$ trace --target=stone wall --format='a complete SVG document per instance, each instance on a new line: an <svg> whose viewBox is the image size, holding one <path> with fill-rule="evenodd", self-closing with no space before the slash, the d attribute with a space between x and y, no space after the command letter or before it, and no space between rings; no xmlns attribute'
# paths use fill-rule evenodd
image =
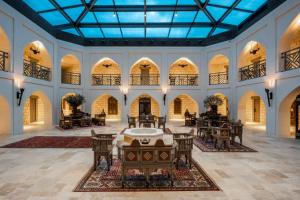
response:
<svg viewBox="0 0 300 200"><path fill-rule="evenodd" d="M119 102L118 103L118 114L116 115L109 115L108 112L108 99L112 96L108 95L102 95L102 96L96 99L92 105L92 116L96 115L94 114L100 114L102 112L103 108L106 114L106 119L111 120L121 120L121 106Z"/></svg>
<svg viewBox="0 0 300 200"><path fill-rule="evenodd" d="M169 106L169 119L184 119L184 114L187 108L190 113L195 113L195 111L198 115L198 106L197 104L190 96L186 95L179 95L177 98L181 99L182 104L181 109L181 113L180 115L178 114L175 115L174 112L174 100Z"/></svg>

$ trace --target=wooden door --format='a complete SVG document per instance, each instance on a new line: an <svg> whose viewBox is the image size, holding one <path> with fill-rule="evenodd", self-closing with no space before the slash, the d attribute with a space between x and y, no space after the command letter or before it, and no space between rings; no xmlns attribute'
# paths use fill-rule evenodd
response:
<svg viewBox="0 0 300 200"><path fill-rule="evenodd" d="M150 68L141 68L141 85L149 85L150 83Z"/></svg>
<svg viewBox="0 0 300 200"><path fill-rule="evenodd" d="M30 123L38 121L37 120L37 97L33 96L31 96L30 99Z"/></svg>
<svg viewBox="0 0 300 200"><path fill-rule="evenodd" d="M253 97L253 122L260 122L260 97Z"/></svg>
<svg viewBox="0 0 300 200"><path fill-rule="evenodd" d="M150 115L151 113L151 99L149 98L140 98L139 101L139 115Z"/></svg>

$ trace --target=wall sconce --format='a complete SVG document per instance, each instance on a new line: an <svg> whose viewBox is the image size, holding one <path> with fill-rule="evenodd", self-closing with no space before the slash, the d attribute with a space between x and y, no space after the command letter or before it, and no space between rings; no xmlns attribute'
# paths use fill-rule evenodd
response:
<svg viewBox="0 0 300 200"><path fill-rule="evenodd" d="M163 89L162 87L163 98L163 102L165 107L167 95L167 88L165 87Z"/></svg>
<svg viewBox="0 0 300 200"><path fill-rule="evenodd" d="M273 99L273 93L271 89L274 88L275 84L275 79L270 79L266 82L266 86L265 91L267 96L268 102L268 106L271 107L271 102Z"/></svg>
<svg viewBox="0 0 300 200"><path fill-rule="evenodd" d="M124 105L126 106L127 99L128 89L127 87L121 87L120 90L124 95Z"/></svg>
<svg viewBox="0 0 300 200"><path fill-rule="evenodd" d="M24 88L21 88L21 80L19 79L15 79L17 87L16 97L17 99L17 105L20 106L21 104L23 94L25 90Z"/></svg>

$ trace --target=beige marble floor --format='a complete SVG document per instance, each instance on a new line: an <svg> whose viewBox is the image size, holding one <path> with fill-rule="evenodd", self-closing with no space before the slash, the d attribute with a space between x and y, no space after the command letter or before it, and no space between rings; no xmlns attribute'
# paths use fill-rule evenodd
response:
<svg viewBox="0 0 300 200"><path fill-rule="evenodd" d="M78 182L91 166L93 161L92 152L90 149L0 149L0 199L26 200L45 199L70 199L74 200L79 199L109 199L113 200L126 199L135 200L147 199L151 200L168 199L190 199L211 199L260 200L277 199L287 200L291 199L295 200L300 198L300 142L293 139L269 138L264 136L264 131L249 128L245 131L244 144L255 149L259 153L204 153L195 147L193 151L193 156L222 190L218 192L151 192L145 193L141 192L131 193L76 193L72 191ZM56 129L47 131L28 134L19 136L9 137L5 136L0 138L0 145L5 144L35 135L90 135L89 129L62 132ZM112 123L108 127L96 129L100 132L120 132L125 126L124 124ZM179 123L172 123L167 126L174 132L187 130Z"/></svg>

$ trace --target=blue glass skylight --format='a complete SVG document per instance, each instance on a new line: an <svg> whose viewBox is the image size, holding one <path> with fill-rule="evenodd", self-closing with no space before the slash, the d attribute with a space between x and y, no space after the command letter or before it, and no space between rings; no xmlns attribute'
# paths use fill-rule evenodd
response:
<svg viewBox="0 0 300 200"><path fill-rule="evenodd" d="M122 36L120 29L121 28L102 28L103 33L106 38L121 38Z"/></svg>
<svg viewBox="0 0 300 200"><path fill-rule="evenodd" d="M216 28L214 32L213 31L212 35L215 35L223 33L229 31L229 29L221 28Z"/></svg>
<svg viewBox="0 0 300 200"><path fill-rule="evenodd" d="M144 5L144 0L113 0L115 1L115 5Z"/></svg>
<svg viewBox="0 0 300 200"><path fill-rule="evenodd" d="M73 21L76 21L84 9L85 8L81 6L79 7L66 9L64 10L69 16Z"/></svg>
<svg viewBox="0 0 300 200"><path fill-rule="evenodd" d="M194 0L178 0L178 5L196 5L196 4Z"/></svg>
<svg viewBox="0 0 300 200"><path fill-rule="evenodd" d="M121 23L144 23L144 12L118 12L119 19Z"/></svg>
<svg viewBox="0 0 300 200"><path fill-rule="evenodd" d="M118 23L118 19L116 15L116 14L113 13L115 12L95 12L96 17L99 23Z"/></svg>
<svg viewBox="0 0 300 200"><path fill-rule="evenodd" d="M34 0L23 0L25 3L35 11L41 11L45 10L54 9L55 7L47 0L38 0L40 1Z"/></svg>
<svg viewBox="0 0 300 200"><path fill-rule="evenodd" d="M146 0L146 4L149 5L176 5L176 0L162 0L164 1L160 0Z"/></svg>
<svg viewBox="0 0 300 200"><path fill-rule="evenodd" d="M56 0L57 3L62 7L71 6L78 5L82 5L82 4L81 0Z"/></svg>
<svg viewBox="0 0 300 200"><path fill-rule="evenodd" d="M128 38L144 38L145 34L144 28L122 28L123 37Z"/></svg>
<svg viewBox="0 0 300 200"><path fill-rule="evenodd" d="M68 20L58 11L54 11L52 12L48 12L39 14L44 18L44 19L52 25L54 26L56 25L67 24L68 22Z"/></svg>
<svg viewBox="0 0 300 200"><path fill-rule="evenodd" d="M189 33L188 38L206 38L211 30L211 28L207 27L192 27Z"/></svg>
<svg viewBox="0 0 300 200"><path fill-rule="evenodd" d="M172 27L170 33L169 38L186 38L187 34L189 30L189 28L181 27Z"/></svg>
<svg viewBox="0 0 300 200"><path fill-rule="evenodd" d="M147 28L146 31L146 37L149 38L166 38L168 37L169 29L170 28Z"/></svg>
<svg viewBox="0 0 300 200"><path fill-rule="evenodd" d="M240 24L247 18L251 15L251 13L239 11L233 10L223 21L223 23L234 25L238 25Z"/></svg>
<svg viewBox="0 0 300 200"><path fill-rule="evenodd" d="M81 23L97 23L96 19L95 18L93 13L92 12L88 12L85 17L81 20Z"/></svg>
<svg viewBox="0 0 300 200"><path fill-rule="evenodd" d="M210 21L206 14L202 11L198 11L198 13L196 17L195 22L210 22Z"/></svg>
<svg viewBox="0 0 300 200"><path fill-rule="evenodd" d="M71 28L67 29L63 29L62 31L73 34L74 35L80 36L79 35L79 34L76 30L75 28Z"/></svg>
<svg viewBox="0 0 300 200"><path fill-rule="evenodd" d="M227 10L228 9L222 8L221 8L213 6L207 6L206 8L216 21L218 21L223 15Z"/></svg>
<svg viewBox="0 0 300 200"><path fill-rule="evenodd" d="M209 4L213 4L223 6L229 7L233 5L233 2L234 4L236 0L209 0ZM250 0L246 0L248 1Z"/></svg>
<svg viewBox="0 0 300 200"><path fill-rule="evenodd" d="M267 2L267 0L250 0L252 1L246 0L242 0L237 6L236 8L244 9L248 10L255 11Z"/></svg>
<svg viewBox="0 0 300 200"><path fill-rule="evenodd" d="M105 6L109 5L113 5L113 0L97 0L95 4L95 5L100 6L107 5Z"/></svg>
<svg viewBox="0 0 300 200"><path fill-rule="evenodd" d="M80 28L80 30L83 34L85 37L90 38L103 38L103 36L99 28Z"/></svg>
<svg viewBox="0 0 300 200"><path fill-rule="evenodd" d="M173 13L174 12L169 12L165 11L161 12L154 11L150 12L147 12L147 22L154 23L162 22L169 23L172 21Z"/></svg>
<svg viewBox="0 0 300 200"><path fill-rule="evenodd" d="M184 22L189 23L193 22L194 19L196 14L196 11L178 11L180 12L175 12L174 19L173 17L173 22Z"/></svg>

